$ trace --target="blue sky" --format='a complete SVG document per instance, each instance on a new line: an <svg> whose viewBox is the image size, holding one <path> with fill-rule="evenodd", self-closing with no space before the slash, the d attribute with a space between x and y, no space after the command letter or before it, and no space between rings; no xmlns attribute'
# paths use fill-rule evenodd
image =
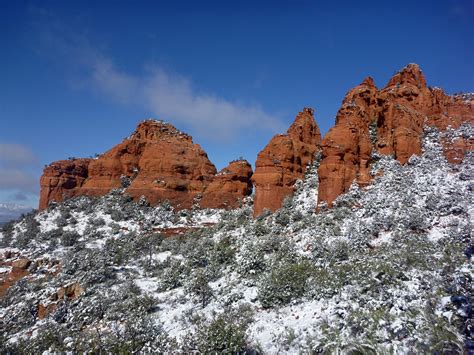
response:
<svg viewBox="0 0 474 355"><path fill-rule="evenodd" d="M333 125L335 114L346 92L370 74L381 88L394 73L412 61L422 66L429 85L443 87L448 93L474 91L474 6L473 0L397 1L214 1L0 1L0 202L13 202L37 206L40 177L44 164L73 156L84 157L106 151L131 133L139 121L151 117L167 120L193 136L219 169L241 155L253 164L257 154L274 134L285 131L299 111L305 106L316 108L316 119L323 134Z"/></svg>

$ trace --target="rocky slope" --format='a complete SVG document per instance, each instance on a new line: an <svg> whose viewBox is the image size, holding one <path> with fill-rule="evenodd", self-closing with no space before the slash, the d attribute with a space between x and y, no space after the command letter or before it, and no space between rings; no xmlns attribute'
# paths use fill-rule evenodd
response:
<svg viewBox="0 0 474 355"><path fill-rule="evenodd" d="M474 135L473 125L465 123L456 128L439 129L425 127L419 156L413 156L403 165L391 156L371 155L373 183L362 190L356 183L335 200L331 209L321 207L316 214L314 197L318 189L318 159L307 167L303 180L296 183L292 197L285 199L284 206L273 214L253 218L251 199L247 199L242 207L228 211L203 209L175 210L167 203L149 207L144 201L134 201L121 188L99 198L76 197L7 225L0 233L0 287L0 353L53 353L68 352L139 353L176 351L210 353L257 351L264 354L327 353L437 353L462 354L474 351L472 320L474 315L472 222L474 218L474 157L472 151L455 167L444 158L442 144ZM161 232L165 228L185 228L185 235L165 238ZM249 171L244 165L236 161L225 175L233 176L232 171Z"/></svg>
<svg viewBox="0 0 474 355"><path fill-rule="evenodd" d="M148 120L139 124L135 132L121 143L95 159L77 159L55 162L46 167L41 178L40 209L46 208L51 201L59 202L71 197L83 195L92 196L103 196L115 188L125 187L128 194L137 199L143 196L151 203L155 204L160 201L169 200L176 208L190 208L197 199L203 198L203 203L206 207L217 208L229 208L236 207L240 200L252 193L249 187L252 170L248 162L233 163L216 176L216 169L200 146L194 143L190 136L179 131L170 124L154 120Z"/></svg>

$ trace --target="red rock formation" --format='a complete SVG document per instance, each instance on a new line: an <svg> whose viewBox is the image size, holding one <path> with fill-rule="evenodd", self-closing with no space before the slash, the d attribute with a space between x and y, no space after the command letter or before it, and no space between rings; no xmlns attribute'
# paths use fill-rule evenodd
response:
<svg viewBox="0 0 474 355"><path fill-rule="evenodd" d="M72 160L65 160L57 161L45 167L43 174L40 180L40 196L39 209L45 209L50 201L61 201L69 197L76 196L75 192L81 187L87 178L88 174L88 166L91 160L92 159L76 159Z"/></svg>
<svg viewBox="0 0 474 355"><path fill-rule="evenodd" d="M96 165L91 164L91 179L87 181L85 187L102 186L101 181L109 177L115 183L119 182L120 175L126 175L133 179L126 191L129 195L138 198L143 195L152 204L168 199L175 206L179 208L191 208L194 199L198 194L202 194L216 173L216 168L209 160L206 154L198 144L194 144L191 137L179 131L171 125L151 120L140 124L134 134L127 140L115 147L103 156L111 162L98 160ZM105 186L107 191L100 191L100 195L108 192L113 185ZM115 174L112 167L122 167ZM94 170L98 173L96 176Z"/></svg>
<svg viewBox="0 0 474 355"><path fill-rule="evenodd" d="M457 129L463 122L468 122L473 123L474 121L473 115L474 105L474 94L462 94L450 96L445 94L440 88L435 88L431 90L433 96L432 101L431 108L428 112L427 123L432 126L436 126L439 130L444 130L450 126Z"/></svg>
<svg viewBox="0 0 474 355"><path fill-rule="evenodd" d="M474 123L474 104L472 95L448 96L440 89L427 87L424 76L417 64L410 64L390 79L385 88L378 90L371 78L367 78L358 86L348 92L336 117L336 123L321 143L321 136L311 109L306 109L298 115L286 134L275 136L257 157L255 173L252 178L256 189L254 214L259 215L265 207L273 211L280 208L284 198L292 194L295 181L303 177L306 166L314 157L321 145L322 159L318 172L320 178L318 201L331 203L338 196L348 190L354 180L364 186L370 182L371 155L374 150L382 154L391 154L403 164L414 154L420 154L423 128L426 123L444 131L450 126L457 128L464 122ZM45 209L51 200L61 201L69 197L80 195L100 196L121 185L121 177L127 177L132 181L126 192L136 198L144 195L152 204L167 199L177 208L189 208L198 199L202 207L217 208L232 208L238 206L240 200L251 193L251 166L246 162L234 162L217 174L215 168L199 145L194 144L191 137L160 121L149 120L141 123L130 137L96 159L80 159L56 162L45 168L41 181L40 209ZM454 140L447 139L443 141L445 154L449 162L460 163L466 152L473 149L472 137L461 137Z"/></svg>
<svg viewBox="0 0 474 355"><path fill-rule="evenodd" d="M366 183L370 180L369 171L369 165L372 147L369 130L371 122L376 122L377 112L375 108L377 90L371 78L366 78L363 83L350 91L346 96L341 107L336 116L336 125L327 133L322 142L322 160L318 170L319 180L319 201L331 201L346 190L357 176L361 183Z"/></svg>
<svg viewBox="0 0 474 355"><path fill-rule="evenodd" d="M30 274L28 270L28 266L32 263L27 259L21 259L8 263L9 262L4 262L3 257L0 261L0 266L5 266L9 267L7 270L0 273L0 298L2 298L7 292L9 288L17 282L17 281Z"/></svg>
<svg viewBox="0 0 474 355"><path fill-rule="evenodd" d="M143 196L152 204L168 199L176 208L190 208L195 198L203 196L206 207L234 207L239 200L251 193L249 188L251 169L247 162L246 169L241 171L231 164L228 169L232 173L228 180L216 175L216 169L200 146L194 143L190 136L181 132L171 125L160 121L148 120L139 124L136 130L131 136L96 159L83 159L56 162L45 168L41 181L40 209L45 209L51 200L60 202L66 198L80 195L99 196L106 194L112 189L121 187L123 178L128 178L131 182L125 192L135 198ZM210 196L206 196L208 187Z"/></svg>
<svg viewBox="0 0 474 355"><path fill-rule="evenodd" d="M0 256L0 269L5 269L0 272L0 299L7 293L8 289L21 279L26 278L29 280L41 277L48 277L55 276L59 273L60 269L59 261L42 258L41 259L31 260L23 256L17 251L6 249ZM32 268L29 267L33 264Z"/></svg>
<svg viewBox="0 0 474 355"><path fill-rule="evenodd" d="M410 64L391 78L386 87L379 91L370 78L349 92L346 96L336 118L336 124L325 137L322 143L322 159L318 172L320 181L318 195L319 202L325 201L331 204L336 197L348 190L354 179L360 184L365 185L371 180L369 174L371 152L375 149L382 154L391 154L403 164L414 154L420 154L424 124L436 126L440 131L450 126L457 127L463 122L474 122L474 105L464 98L448 96L440 89L432 89L427 87L425 78L417 64ZM462 160L467 146L467 142L457 142L453 148L445 147L448 159L458 162Z"/></svg>
<svg viewBox="0 0 474 355"><path fill-rule="evenodd" d="M474 151L474 137L459 137L452 140L443 139L443 148L444 154L448 162L455 164L461 164L465 156L466 152L470 152Z"/></svg>
<svg viewBox="0 0 474 355"><path fill-rule="evenodd" d="M235 208L239 206L240 201L235 196L248 197L252 192L253 186L251 181L252 171L251 165L245 160L237 160L232 162L218 173L208 187L207 187L199 204L203 208Z"/></svg>
<svg viewBox="0 0 474 355"><path fill-rule="evenodd" d="M278 135L272 138L268 144L258 155L256 162L256 169L252 179L255 184L256 191L254 203L254 215L258 215L262 213L265 208L274 211L280 208L285 197L293 194L293 187L297 179L303 178L307 165L313 160L321 142L321 135L318 127L314 119L314 110L306 108L297 115L295 121L290 127L285 135Z"/></svg>

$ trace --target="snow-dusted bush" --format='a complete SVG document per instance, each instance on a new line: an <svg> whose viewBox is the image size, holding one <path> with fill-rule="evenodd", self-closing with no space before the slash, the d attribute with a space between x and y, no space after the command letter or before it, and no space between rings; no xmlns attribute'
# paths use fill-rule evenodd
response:
<svg viewBox="0 0 474 355"><path fill-rule="evenodd" d="M189 275L190 270L189 266L185 263L180 260L173 259L170 263L168 267L164 270L157 286L158 291L166 291L174 289L179 287L184 286L188 273Z"/></svg>
<svg viewBox="0 0 474 355"><path fill-rule="evenodd" d="M202 306L204 308L210 301L213 296L213 292L209 284L209 279L206 274L202 269L198 269L195 274L193 279L188 287L188 291L192 293L196 297L198 301Z"/></svg>
<svg viewBox="0 0 474 355"><path fill-rule="evenodd" d="M73 275L77 278L79 278L83 284L92 286L98 284L103 283L107 281L111 282L116 278L116 274L113 269L111 255L103 252L104 251L93 249L73 249L66 255L62 269L65 275Z"/></svg>
<svg viewBox="0 0 474 355"><path fill-rule="evenodd" d="M258 274L268 268L268 262L265 257L266 254L265 251L260 244L253 244L249 243L244 245L239 256L238 263L238 270L241 275L245 277L250 277Z"/></svg>
<svg viewBox="0 0 474 355"><path fill-rule="evenodd" d="M33 214L27 214L21 221L21 223L18 227L20 228L10 228L7 224L5 227L6 234L6 239L16 247L22 249L24 249L28 247L32 241L36 239L40 232L39 225L35 218ZM16 237L12 238L15 233Z"/></svg>
<svg viewBox="0 0 474 355"><path fill-rule="evenodd" d="M186 339L185 349L186 351L195 350L205 354L212 353L244 353L250 349L248 348L249 342L246 333L246 327L245 323L240 323L230 317L224 315L220 315L207 322L202 320L196 327L197 331Z"/></svg>
<svg viewBox="0 0 474 355"><path fill-rule="evenodd" d="M63 232L60 239L61 239L61 244L64 246L69 247L75 245L80 238L80 235L75 231L63 231Z"/></svg>
<svg viewBox="0 0 474 355"><path fill-rule="evenodd" d="M259 292L258 296L261 303L264 308L269 308L286 304L303 296L307 288L307 281L313 270L312 265L308 262L301 262L299 263L283 263L273 270L272 270L268 276L264 278L259 286Z"/></svg>
<svg viewBox="0 0 474 355"><path fill-rule="evenodd" d="M229 236L223 236L219 241L215 242L211 251L210 260L211 265L215 265L219 267L225 267L228 265L232 265L235 261L236 247L233 238Z"/></svg>

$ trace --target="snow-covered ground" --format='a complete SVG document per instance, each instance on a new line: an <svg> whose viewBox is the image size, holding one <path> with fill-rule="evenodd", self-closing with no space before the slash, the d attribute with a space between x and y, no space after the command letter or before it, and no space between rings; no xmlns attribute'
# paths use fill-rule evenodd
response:
<svg viewBox="0 0 474 355"><path fill-rule="evenodd" d="M145 351L198 350L202 352L257 350L268 354L309 352L416 353L450 352L459 353L472 351L472 285L473 160L469 155L460 166L452 166L444 160L438 132L429 128L426 132L423 156L413 158L403 167L393 158L374 156L374 183L362 190L355 183L348 192L336 200L334 208L315 213L317 201L317 162L307 169L305 180L298 182L294 198L286 200L282 209L273 214L253 219L251 199L240 209L229 211L203 210L175 211L166 203L153 207L131 201L119 191L98 199L78 198L25 218L1 232L2 252L15 248L14 258L26 257L34 262L29 266L30 282L17 282L1 301L0 316L3 351L27 347L32 351ZM60 299L54 295L61 287L75 283L81 284L82 295ZM189 229L185 235L162 239L160 233L167 228ZM62 271L53 276L41 260L58 260ZM56 308L43 319L38 319L38 308L53 303ZM446 135L473 134L472 126L464 126Z"/></svg>

